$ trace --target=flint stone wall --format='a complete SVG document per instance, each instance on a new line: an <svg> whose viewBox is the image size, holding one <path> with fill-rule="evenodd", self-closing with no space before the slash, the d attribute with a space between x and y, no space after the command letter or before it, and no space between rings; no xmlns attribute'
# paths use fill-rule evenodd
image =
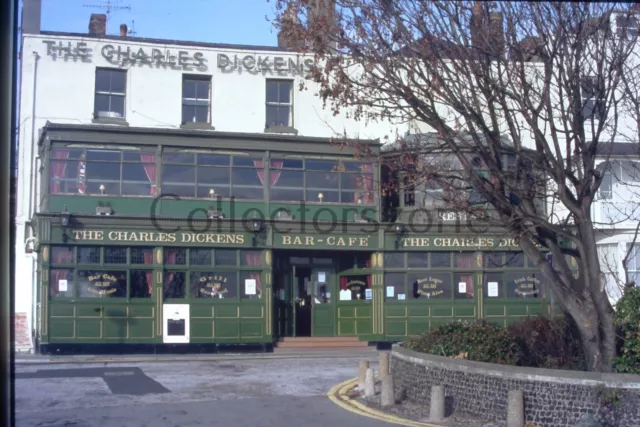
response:
<svg viewBox="0 0 640 427"><path fill-rule="evenodd" d="M454 412L485 418L490 421L506 421L508 390L521 390L524 395L525 420L537 427L558 427L575 426L586 417L593 417L604 427L640 427L640 375L612 374L516 367L463 360L421 353L407 349L395 344L391 353L390 368L398 391L403 389L407 400L429 406L432 385L443 385L445 389L447 416Z"/></svg>

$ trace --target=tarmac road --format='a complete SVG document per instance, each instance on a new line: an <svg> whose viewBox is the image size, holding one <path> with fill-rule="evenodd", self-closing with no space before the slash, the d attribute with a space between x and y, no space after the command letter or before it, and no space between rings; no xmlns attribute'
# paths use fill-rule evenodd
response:
<svg viewBox="0 0 640 427"><path fill-rule="evenodd" d="M325 396L331 387L358 375L358 361L363 358L375 359L376 353L363 355L303 358L293 355L286 359L270 359L264 358L210 361L180 361L104 364L51 364L16 365L16 426L21 427L170 427L211 426L250 427L290 426L383 427L391 424L359 416L337 406Z"/></svg>

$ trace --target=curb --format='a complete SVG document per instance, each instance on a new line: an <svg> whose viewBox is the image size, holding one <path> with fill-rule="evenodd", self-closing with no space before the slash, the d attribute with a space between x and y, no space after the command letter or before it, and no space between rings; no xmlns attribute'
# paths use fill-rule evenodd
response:
<svg viewBox="0 0 640 427"><path fill-rule="evenodd" d="M363 416L394 424L412 427L443 427L438 425L420 422L403 418L372 409L349 397L347 392L355 387L358 382L358 377L339 384L331 388L327 395L329 399L337 405L350 412Z"/></svg>
<svg viewBox="0 0 640 427"><path fill-rule="evenodd" d="M14 366L37 366L52 365L75 364L108 364L131 363L195 362L204 362L254 360L275 360L298 359L313 359L322 358L335 355L334 353L328 354L292 354L283 355L237 355L215 356L196 356L180 358L176 357L166 357L114 358L79 359L77 360L65 358L60 360L50 359L41 360L15 359ZM361 358L363 355L354 355L353 358ZM342 354L341 356L348 358L350 356ZM376 359L372 354L371 360Z"/></svg>

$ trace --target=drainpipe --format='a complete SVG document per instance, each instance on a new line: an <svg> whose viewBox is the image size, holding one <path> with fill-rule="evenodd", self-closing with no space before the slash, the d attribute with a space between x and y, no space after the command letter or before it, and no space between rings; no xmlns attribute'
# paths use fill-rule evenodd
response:
<svg viewBox="0 0 640 427"><path fill-rule="evenodd" d="M37 166L37 161L38 153L36 131L36 107L37 71L39 55L33 50L32 90L31 123L31 144L30 165L31 179L30 186L28 216L27 220L31 221L36 209L36 205L38 197L37 180L38 173ZM33 255L31 265L32 289L30 317L29 322L30 327L28 331L30 339L32 339L36 323L35 314L37 302L37 254ZM32 342L32 354L36 351L35 346L35 342Z"/></svg>

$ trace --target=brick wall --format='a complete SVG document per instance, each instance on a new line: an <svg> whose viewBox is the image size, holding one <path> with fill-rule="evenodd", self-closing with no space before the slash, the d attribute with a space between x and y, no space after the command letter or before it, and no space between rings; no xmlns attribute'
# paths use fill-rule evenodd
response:
<svg viewBox="0 0 640 427"><path fill-rule="evenodd" d="M395 346L391 356L391 370L397 387L404 390L409 401L429 406L431 385L443 385L445 389L447 413L457 412L485 418L494 422L506 421L508 390L522 390L524 395L526 420L542 427L574 426L583 416L592 415L605 426L622 426L629 427L640 426L640 376L511 367L449 358L419 353Z"/></svg>
<svg viewBox="0 0 640 427"><path fill-rule="evenodd" d="M13 316L14 318L15 334L14 347L16 352L20 352L31 351L32 347L31 332L28 327L27 314L25 313L17 313Z"/></svg>

